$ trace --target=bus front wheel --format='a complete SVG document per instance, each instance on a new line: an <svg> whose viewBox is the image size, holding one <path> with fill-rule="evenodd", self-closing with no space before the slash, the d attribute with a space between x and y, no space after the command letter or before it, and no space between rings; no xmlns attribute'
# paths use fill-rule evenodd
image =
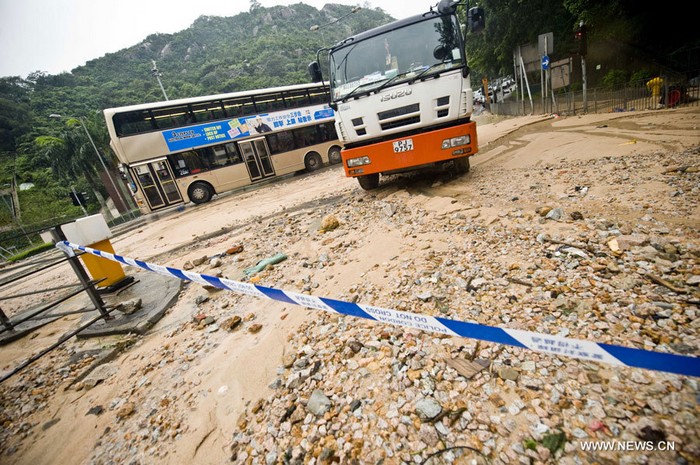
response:
<svg viewBox="0 0 700 465"><path fill-rule="evenodd" d="M312 172L317 170L321 168L323 163L321 156L317 152L313 152L308 154L305 158L305 167L308 172Z"/></svg>
<svg viewBox="0 0 700 465"><path fill-rule="evenodd" d="M379 173L370 174L359 176L358 175L357 179L362 189L367 190L372 190L377 188L379 184Z"/></svg>
<svg viewBox="0 0 700 465"><path fill-rule="evenodd" d="M202 182L196 182L191 185L188 191L189 196L192 202L196 204L200 204L208 202L212 198L213 193L209 185Z"/></svg>

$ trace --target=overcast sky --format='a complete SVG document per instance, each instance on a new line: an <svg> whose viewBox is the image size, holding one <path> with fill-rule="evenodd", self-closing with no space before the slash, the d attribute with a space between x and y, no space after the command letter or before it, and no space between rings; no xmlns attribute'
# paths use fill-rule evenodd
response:
<svg viewBox="0 0 700 465"><path fill-rule="evenodd" d="M72 70L88 61L139 43L152 33L173 33L188 28L200 15L217 16L233 16L250 8L250 0L27 0L0 0L0 76L26 76L33 71L43 71L53 74ZM397 19L403 18L426 11L438 0L303 0L302 2L320 9L327 3L379 7ZM265 7L283 4L296 4L301 0L258 0Z"/></svg>

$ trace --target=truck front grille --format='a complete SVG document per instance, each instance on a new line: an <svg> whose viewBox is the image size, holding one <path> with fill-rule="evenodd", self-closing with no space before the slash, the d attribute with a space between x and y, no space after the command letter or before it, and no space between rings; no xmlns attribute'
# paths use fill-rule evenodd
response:
<svg viewBox="0 0 700 465"><path fill-rule="evenodd" d="M381 124L381 127L384 131L396 128L413 124L420 122L420 115L410 117Z"/></svg>

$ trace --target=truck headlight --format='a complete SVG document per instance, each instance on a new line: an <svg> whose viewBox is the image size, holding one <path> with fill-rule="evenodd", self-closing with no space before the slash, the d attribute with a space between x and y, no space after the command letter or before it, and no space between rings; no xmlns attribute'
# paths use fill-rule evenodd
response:
<svg viewBox="0 0 700 465"><path fill-rule="evenodd" d="M453 147L457 147L463 145L468 145L470 142L470 135L465 135L447 139L443 140L441 147L443 149L448 149Z"/></svg>
<svg viewBox="0 0 700 465"><path fill-rule="evenodd" d="M359 166L366 165L371 163L369 157L365 156L362 157L350 159L347 160L347 166L350 167L354 167Z"/></svg>

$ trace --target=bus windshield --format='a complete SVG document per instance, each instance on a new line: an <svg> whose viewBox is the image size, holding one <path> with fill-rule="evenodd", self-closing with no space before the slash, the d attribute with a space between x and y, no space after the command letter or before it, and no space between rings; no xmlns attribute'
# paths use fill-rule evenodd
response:
<svg viewBox="0 0 700 465"><path fill-rule="evenodd" d="M458 68L464 64L458 23L455 16L439 16L391 30L358 42L352 42L342 48L332 51L330 58L332 100L338 101L393 85Z"/></svg>

